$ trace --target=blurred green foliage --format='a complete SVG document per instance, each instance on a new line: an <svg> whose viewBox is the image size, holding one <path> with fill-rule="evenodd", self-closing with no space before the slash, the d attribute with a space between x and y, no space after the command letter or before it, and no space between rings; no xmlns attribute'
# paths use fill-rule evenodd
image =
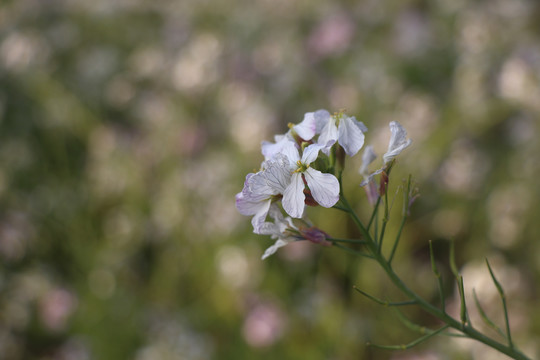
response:
<svg viewBox="0 0 540 360"><path fill-rule="evenodd" d="M251 233L249 219L241 217L234 208L234 194L242 189L244 175L260 166L259 143L285 131L287 122L299 122L305 112L323 108L333 111L343 108L370 127L367 138L382 155L388 138L387 122L395 119L406 127L414 143L400 158L390 183L395 187L411 172L422 194L413 207L394 265L425 296L437 302L437 285L430 271L428 240L432 238L449 294L456 292L448 268L448 243L455 240L458 261L469 293L474 286L487 312L501 322L497 293L482 262L487 256L507 293L515 340L526 353L538 356L540 256L539 195L540 34L538 2L532 0L338 1L120 1L17 0L0 3L0 350L3 359L417 359L496 359L482 345L439 337L410 351L393 353L365 347L367 340L383 344L405 343L415 338L390 310L368 301L351 289L354 284L379 297L400 300L397 292L371 262L351 258L335 249L300 243L288 246L264 262L259 259L271 240ZM309 209L311 219L333 236L356 237L354 225L335 210ZM350 162L346 175L347 192L365 218L370 214L355 159ZM405 315L421 325L436 326L430 317L410 307ZM400 205L396 199L389 236L397 231ZM457 297L449 309L457 314Z"/></svg>

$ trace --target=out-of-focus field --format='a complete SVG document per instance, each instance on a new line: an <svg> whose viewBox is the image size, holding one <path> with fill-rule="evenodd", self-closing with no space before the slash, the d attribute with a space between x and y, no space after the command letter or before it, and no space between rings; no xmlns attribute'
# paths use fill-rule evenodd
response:
<svg viewBox="0 0 540 360"><path fill-rule="evenodd" d="M539 356L540 212L540 2L530 0L337 1L273 1L3 0L0 5L0 359L120 360L285 359L335 360L362 359L505 359L483 346L460 338L439 337L406 352L391 352L366 347L366 341L389 345L407 343L419 336L402 324L394 310L375 304L352 290L352 284L389 301L404 299L372 262L353 258L338 250L301 242L287 247L263 262L259 258L272 240L251 233L250 219L237 214L233 196L241 190L245 174L260 167L260 142L286 131L288 122L299 122L307 111L345 109L368 126L367 140L382 155L389 137L388 122L397 119L408 131L414 145L402 153L392 174L392 191L411 173L422 195L414 205L393 265L409 285L437 304L437 285L430 268L428 240L432 240L449 296L448 311L458 317L455 287L448 266L448 243L455 240L457 262L463 274L473 325L484 328L475 309L471 291L475 288L486 312L503 327L500 300L483 262L487 256L506 291L515 342L531 357ZM311 220L336 237L358 237L353 224L335 209L309 208ZM359 156L349 162L345 175L346 190L364 219L370 210L360 184ZM439 326L434 319L412 307L402 310L409 319L432 328ZM388 232L391 238L397 232L400 208L396 203Z"/></svg>

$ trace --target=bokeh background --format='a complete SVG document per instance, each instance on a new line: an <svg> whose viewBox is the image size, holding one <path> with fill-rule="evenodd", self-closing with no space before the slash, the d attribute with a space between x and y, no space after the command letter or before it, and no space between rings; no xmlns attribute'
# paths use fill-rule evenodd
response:
<svg viewBox="0 0 540 360"><path fill-rule="evenodd" d="M458 314L454 285L448 269L448 244L454 240L474 324L481 328L470 292L475 288L486 311L502 326L500 302L483 261L487 257L507 292L515 341L530 357L538 357L540 329L539 293L540 269L540 160L540 6L536 0L393 0L333 1L243 0L155 1L131 0L2 0L0 7L0 348L1 359L188 359L504 359L483 346L467 340L439 337L406 352L391 352L366 347L366 342L401 345L420 336L403 326L395 312L371 302L351 289L354 284L381 298L404 300L374 264L339 251L300 242L286 247L264 262L259 259L272 240L251 233L250 220L237 214L233 196L242 189L244 175L260 167L260 142L287 130L287 123L301 121L305 111L346 109L369 127L368 139L382 155L389 139L388 121L396 120L405 126L414 142L400 157L391 179L392 191L411 173L421 194L413 207L394 264L407 283L437 304L436 282L430 270L428 240L433 240L449 299L449 311ZM336 210L308 209L311 219L333 236L352 237L358 235L352 223ZM371 212L357 174L359 159L349 160L345 178L348 194L365 220ZM412 307L403 313L416 323L436 328L436 320ZM390 238L397 231L401 204L397 195L389 231Z"/></svg>

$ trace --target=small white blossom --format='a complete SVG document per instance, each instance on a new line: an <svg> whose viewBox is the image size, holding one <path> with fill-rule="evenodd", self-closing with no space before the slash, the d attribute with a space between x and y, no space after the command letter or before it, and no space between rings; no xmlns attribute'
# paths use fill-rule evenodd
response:
<svg viewBox="0 0 540 360"><path fill-rule="evenodd" d="M318 204L324 207L332 207L339 199L339 183L337 179L334 175L321 172L310 167L310 165L318 156L319 151L326 146L318 144L311 144L305 148L301 158L298 150L294 147L290 146L283 148L283 154L287 156L291 165L295 167L290 183L284 191L282 201L283 207L288 214L295 218L301 218L303 213L305 197L304 190L305 186L304 182L304 178L313 197Z"/></svg>
<svg viewBox="0 0 540 360"><path fill-rule="evenodd" d="M328 114L326 118L319 120L319 125L324 124L318 139L318 144L325 145L328 147L322 150L326 154L328 154L331 146L337 141L344 150L347 155L354 156L362 147L364 143L364 133L368 130L365 125L354 117L350 117L342 113L332 115Z"/></svg>

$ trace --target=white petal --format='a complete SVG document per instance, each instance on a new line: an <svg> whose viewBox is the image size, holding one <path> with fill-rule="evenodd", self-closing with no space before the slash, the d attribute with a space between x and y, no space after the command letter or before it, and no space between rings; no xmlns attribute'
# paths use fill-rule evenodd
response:
<svg viewBox="0 0 540 360"><path fill-rule="evenodd" d="M275 253L278 249L288 244L288 242L281 239L278 239L271 247L267 248L262 257L262 261L263 260Z"/></svg>
<svg viewBox="0 0 540 360"><path fill-rule="evenodd" d="M325 146L321 144L311 144L304 149L302 156L301 163L307 165L311 164L311 163L317 159L320 150L324 148Z"/></svg>
<svg viewBox="0 0 540 360"><path fill-rule="evenodd" d="M359 171L361 175L362 174L367 174L368 170L368 166L376 159L376 155L373 149L373 146L369 145L367 146L366 146L363 152L362 159L362 164Z"/></svg>
<svg viewBox="0 0 540 360"><path fill-rule="evenodd" d="M329 154L330 148L338 139L338 130L334 119L330 118L322 129L318 139L317 143L326 146L322 151L327 155Z"/></svg>
<svg viewBox="0 0 540 360"><path fill-rule="evenodd" d="M287 133L287 134L283 135L275 136L276 142L272 143L267 141L263 141L261 145L261 151L265 158L265 160L269 160L273 158L277 154L281 152L284 146L287 146L287 142L295 142L291 135Z"/></svg>
<svg viewBox="0 0 540 360"><path fill-rule="evenodd" d="M283 193L290 182L293 169L292 170L287 157L282 154L276 154L273 160L268 161L264 163L265 169L263 173L265 177L267 185L274 190L279 194Z"/></svg>
<svg viewBox="0 0 540 360"><path fill-rule="evenodd" d="M246 196L244 192L239 192L241 193L236 194L236 208L242 215L249 216L256 214L259 210L261 206L261 201L254 201L247 196Z"/></svg>
<svg viewBox="0 0 540 360"><path fill-rule="evenodd" d="M267 201L261 203L261 207L260 207L258 212L256 213L252 219L251 223L252 223L254 229L254 233L259 234L268 214L269 209L271 204L271 200L267 200Z"/></svg>
<svg viewBox="0 0 540 360"><path fill-rule="evenodd" d="M312 139L315 134L316 134L316 130L317 126L315 116L314 118L314 113L306 113L302 122L298 124L293 127L294 130L302 139L307 141Z"/></svg>
<svg viewBox="0 0 540 360"><path fill-rule="evenodd" d="M298 160L300 160L300 157L297 144L294 142L287 142L282 148L280 153L286 156L292 168L296 168Z"/></svg>
<svg viewBox="0 0 540 360"><path fill-rule="evenodd" d="M364 179L360 185L361 187L365 186L371 181L374 176L379 174L382 173L383 169L381 168L370 174L366 176L364 176Z"/></svg>
<svg viewBox="0 0 540 360"><path fill-rule="evenodd" d="M388 150L383 156L383 159L385 164L389 162L403 151L407 147L411 144L412 140L410 139L406 139L407 133L405 129L396 121L392 121L389 125L390 126L391 136L389 143Z"/></svg>
<svg viewBox="0 0 540 360"><path fill-rule="evenodd" d="M329 208L336 204L339 199L339 193L340 189L338 180L334 175L321 172L312 168L308 168L304 174L309 188L314 198L321 206Z"/></svg>
<svg viewBox="0 0 540 360"><path fill-rule="evenodd" d="M338 139L339 143L343 148L348 156L352 156L356 154L364 144L364 135L362 131L357 124L359 122L355 119L350 117L344 116L341 120L339 124L338 131Z"/></svg>
<svg viewBox="0 0 540 360"><path fill-rule="evenodd" d="M304 211L305 203L304 205L305 196L303 192L305 186L302 177L302 173L294 173L291 178L291 182L285 191L283 195L282 204L284 209L291 217L296 218L301 218Z"/></svg>
<svg viewBox="0 0 540 360"><path fill-rule="evenodd" d="M364 133L368 131L368 129L366 125L362 122L357 120L356 119L353 115L351 118L357 127Z"/></svg>

